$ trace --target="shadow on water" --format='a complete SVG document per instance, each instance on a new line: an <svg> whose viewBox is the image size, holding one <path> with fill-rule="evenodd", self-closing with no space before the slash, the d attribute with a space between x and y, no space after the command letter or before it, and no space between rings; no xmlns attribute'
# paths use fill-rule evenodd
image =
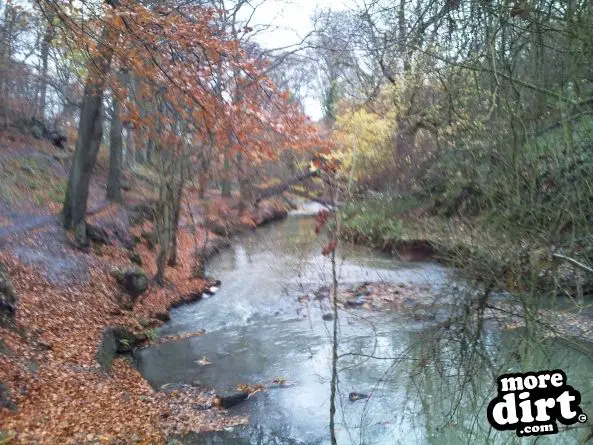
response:
<svg viewBox="0 0 593 445"><path fill-rule="evenodd" d="M330 282L329 260L321 255L322 242L313 235L313 221L308 218L290 218L237 240L233 248L223 252L209 264L209 272L222 280L221 290L213 297L172 311L171 321L160 330L164 336L205 328L207 335L143 349L138 356L140 371L156 389L165 383L191 383L197 381L204 387L224 391L242 383L265 383L281 377L294 385L261 393L232 410L236 414L250 416L249 426L216 433L193 434L183 439L186 444L307 445L328 444L329 389L331 348L330 335L331 322L324 321L321 316L330 309L327 302L315 302L305 307L296 301L298 297ZM486 418L486 405L495 396L497 376L510 370L564 369L574 387L581 391L584 412L593 414L593 363L590 358L556 342L537 343L537 347L522 345L525 336L505 333L486 323L480 325L480 335L470 329L433 329L435 323L407 320L397 314L352 310L340 312L340 373L337 422L339 444L405 444L520 443L513 432L497 432L489 427ZM433 292L451 299L462 298L459 283L454 283L451 271L434 263L400 263L385 255L363 248L347 246L340 251L339 271L340 285L347 286L364 281L383 281L429 286ZM583 428L573 433L560 433L551 441L540 438L537 443L577 443ZM372 395L369 399L353 402L348 399L349 392L360 392ZM198 363L205 356L212 365L202 367Z"/></svg>
<svg viewBox="0 0 593 445"><path fill-rule="evenodd" d="M226 431L210 433L196 434L190 434L184 439L184 443L192 445L322 445L322 440L304 442L290 437L288 431L282 429L276 430L268 430L261 425L235 429L232 431Z"/></svg>

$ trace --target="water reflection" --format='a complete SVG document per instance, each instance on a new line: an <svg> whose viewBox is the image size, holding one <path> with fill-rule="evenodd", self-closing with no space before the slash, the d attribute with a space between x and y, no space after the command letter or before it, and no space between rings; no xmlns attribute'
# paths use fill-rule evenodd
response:
<svg viewBox="0 0 593 445"><path fill-rule="evenodd" d="M567 428L559 424L560 434L551 436L531 437L519 439L513 431L500 432L491 428L484 413L488 404L496 395L496 387L492 384L499 375L507 373L561 369L566 372L569 384L581 393L582 401L580 405L585 413L593 413L593 361L591 356L569 347L564 342L550 339L530 338L526 331L511 333L489 332L485 329L478 338L469 338L461 331L449 336L439 335L426 342L432 346L428 354L421 348L428 360L424 362L422 372L412 375L411 385L416 387L426 425L429 443L477 443L500 444L514 443L549 444L582 444L591 432L591 423Z"/></svg>
<svg viewBox="0 0 593 445"><path fill-rule="evenodd" d="M583 412L593 415L593 363L589 357L557 342L527 341L528 335L502 332L488 321L466 316L466 308L456 302L473 301L459 283L452 285L450 271L434 263L397 263L388 256L357 247L342 246L340 253L340 281L342 285L379 280L430 285L446 301L451 302L458 320L436 330L433 323L406 320L396 314L382 314L360 311L342 312L340 318L340 372L338 410L338 444L407 444L520 443L513 432L496 432L489 427L486 418L486 406L496 390L495 377L510 370L532 370L561 368L566 371L570 384L581 392ZM224 390L240 383L258 383L284 377L296 386L261 393L236 409L236 414L250 414L250 426L220 433L185 437L184 444L329 444L328 429L330 363L329 324L322 320L323 307L313 303L306 311L307 319L298 314L297 297L329 282L330 272L328 259L320 255L323 241L313 236L313 221L305 218L292 218L281 224L272 225L241 240L210 263L209 270L223 281L221 290L215 297L173 311L171 321L162 330L163 336L206 328L207 335L143 350L139 358L141 371L156 388L170 382L189 383L199 380L203 386ZM524 439L522 443L576 443L585 436L583 428L548 438ZM370 399L351 402L347 395L352 391L370 394ZM205 355L212 365L203 367L195 363Z"/></svg>

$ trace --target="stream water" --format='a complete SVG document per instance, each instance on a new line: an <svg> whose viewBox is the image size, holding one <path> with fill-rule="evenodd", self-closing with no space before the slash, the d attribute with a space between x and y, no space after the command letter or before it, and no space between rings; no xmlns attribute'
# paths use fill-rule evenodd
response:
<svg viewBox="0 0 593 445"><path fill-rule="evenodd" d="M160 330L161 336L206 329L206 335L144 349L137 356L140 370L155 388L168 383L191 383L197 381L204 387L225 391L239 384L266 383L278 378L286 379L289 386L259 393L230 411L250 416L250 425L221 432L188 436L182 441L189 444L329 444L328 428L331 368L331 321L323 321L322 316L330 310L329 303L316 302L303 306L296 298L331 282L330 260L320 254L324 242L313 233L314 223L311 218L291 216L285 221L265 227L235 240L234 246L209 261L208 272L223 281L220 289L213 297L171 311L171 321ZM534 443L534 438L519 440L513 431L497 431L490 428L486 416L486 407L496 390L495 375L481 364L488 362L502 373L528 366L528 370L563 369L573 387L581 392L583 412L593 415L593 362L585 355L554 341L539 347L523 347L520 334L502 334L496 327L486 326L476 348L455 334L454 328L432 348L425 334L429 328L428 322L408 320L395 313L379 313L359 309L341 312L339 318L340 362L338 405L336 419L338 444L385 444ZM433 262L405 263L395 261L389 256L360 247L346 246L339 250L338 270L340 285L348 286L365 281L383 281L428 286L434 294L454 296L459 287L451 271ZM574 443L587 432L584 427L541 438L536 443ZM351 402L349 392L372 394L369 399ZM198 363L204 356L211 364L204 367Z"/></svg>

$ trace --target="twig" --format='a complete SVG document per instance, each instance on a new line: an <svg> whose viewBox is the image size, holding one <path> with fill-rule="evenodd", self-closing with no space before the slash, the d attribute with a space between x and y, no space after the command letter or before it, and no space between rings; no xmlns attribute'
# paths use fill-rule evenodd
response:
<svg viewBox="0 0 593 445"><path fill-rule="evenodd" d="M586 265L572 258L559 254L552 254L552 257L564 260L574 265L575 266L580 268L588 272L593 274L593 269Z"/></svg>

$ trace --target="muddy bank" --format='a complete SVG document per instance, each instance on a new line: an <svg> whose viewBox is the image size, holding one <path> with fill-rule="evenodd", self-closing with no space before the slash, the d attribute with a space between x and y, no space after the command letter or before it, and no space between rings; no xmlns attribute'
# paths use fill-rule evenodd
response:
<svg viewBox="0 0 593 445"><path fill-rule="evenodd" d="M441 261L438 250L435 244L427 239L385 239L377 242L364 233L348 229L345 234L347 241L356 245L362 245L370 247L392 255L398 260L407 261L425 261L434 260Z"/></svg>

